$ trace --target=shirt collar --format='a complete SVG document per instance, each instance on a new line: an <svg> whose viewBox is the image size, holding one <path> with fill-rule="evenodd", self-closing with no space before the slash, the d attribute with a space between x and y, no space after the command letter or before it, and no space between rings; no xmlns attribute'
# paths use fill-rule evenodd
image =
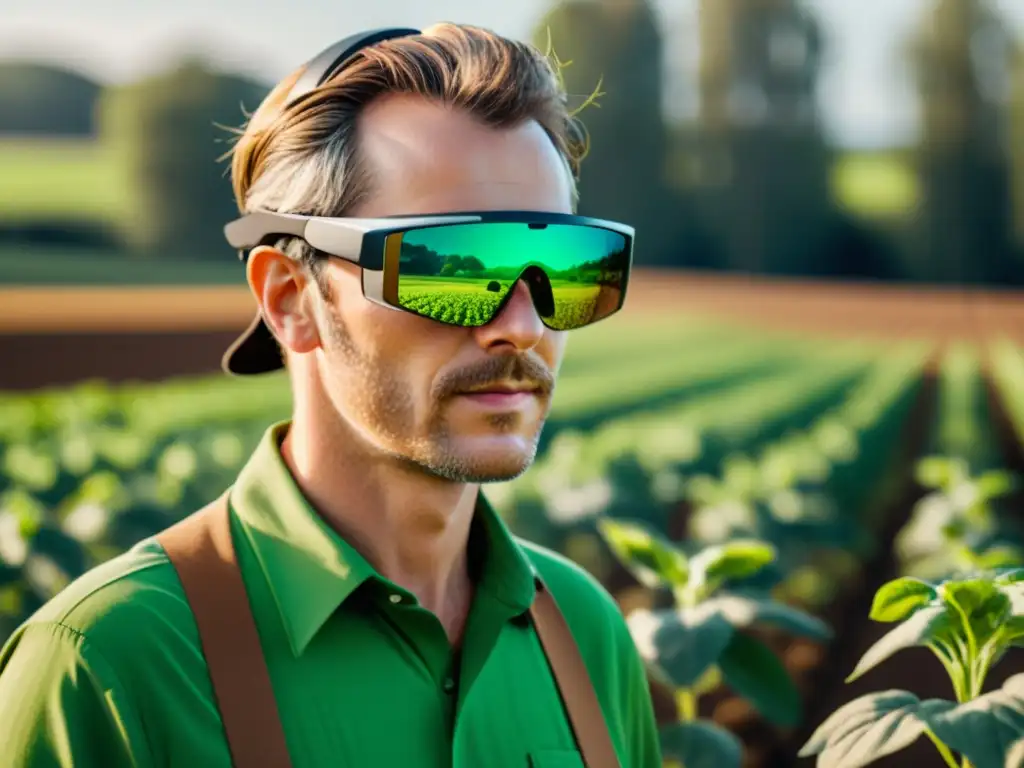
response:
<svg viewBox="0 0 1024 768"><path fill-rule="evenodd" d="M269 587L287 635L293 655L300 656L321 627L358 587L370 579L388 583L353 547L322 521L305 499L281 456L280 445L291 422L281 422L269 428L239 475L231 491L231 504ZM478 501L470 543L470 556L478 561L478 588L504 603L516 614L524 613L532 604L535 593L535 572L525 552L481 493Z"/></svg>

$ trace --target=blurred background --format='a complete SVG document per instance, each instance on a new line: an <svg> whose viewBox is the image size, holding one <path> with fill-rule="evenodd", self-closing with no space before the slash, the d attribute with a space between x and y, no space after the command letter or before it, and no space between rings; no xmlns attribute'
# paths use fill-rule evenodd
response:
<svg viewBox="0 0 1024 768"><path fill-rule="evenodd" d="M832 709L866 691L902 687L924 696L951 696L936 661L921 648L847 686L843 679L885 628L867 619L874 589L901 574L936 579L966 568L1023 563L1020 480L1024 469L1024 4L1015 0L520 0L516 2L296 0L289 8L266 0L148 3L125 0L41 0L4 9L0 21L0 640L68 580L205 503L227 486L268 423L289 415L288 383L280 376L238 381L219 374L219 355L250 318L253 306L238 258L222 240L222 225L236 214L224 161L230 136L276 81L322 48L358 29L449 20L476 24L547 47L549 36L578 104L600 83L600 106L581 113L594 147L583 168L581 213L627 221L638 229L637 270L623 314L574 336L537 463L521 480L490 488L490 495L516 532L566 553L600 577L628 612L659 600L617 561L594 525L600 516L641 522L688 551L747 537L772 543L777 558L754 587L826 620L836 633L830 642L750 629L790 680L798 716L780 718L769 694L712 666L699 682L697 713L740 739L745 765L811 765L793 755ZM668 687L652 687L662 722L694 717ZM939 765L929 744L884 765ZM1012 653L992 676L992 685L1024 666Z"/></svg>

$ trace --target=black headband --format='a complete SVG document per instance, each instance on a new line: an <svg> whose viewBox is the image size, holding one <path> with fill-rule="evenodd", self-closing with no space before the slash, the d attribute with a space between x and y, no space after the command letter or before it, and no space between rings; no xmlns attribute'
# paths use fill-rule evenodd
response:
<svg viewBox="0 0 1024 768"><path fill-rule="evenodd" d="M290 103L314 90L332 77L360 50L389 39L420 34L420 30L409 28L381 28L352 35L330 46L308 62L303 72L290 91L286 102Z"/></svg>

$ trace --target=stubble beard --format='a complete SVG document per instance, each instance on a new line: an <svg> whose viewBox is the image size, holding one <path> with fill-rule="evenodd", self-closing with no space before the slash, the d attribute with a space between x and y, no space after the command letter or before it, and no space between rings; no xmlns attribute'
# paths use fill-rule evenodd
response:
<svg viewBox="0 0 1024 768"><path fill-rule="evenodd" d="M431 415L424 435L418 437L415 401L398 371L374 359L358 348L343 320L331 304L325 300L321 323L329 357L336 362L320 372L326 377L335 365L348 372L341 389L335 385L333 399L338 418L377 449L386 453L410 470L450 482L477 484L507 482L520 476L534 463L553 382L545 396L544 412L528 442L517 451L509 450L500 455L482 456L470 446L459 446L459 437L453 434L445 414L446 406L453 398L449 390L455 387L454 382L442 383L440 392L431 393ZM498 434L515 431L523 417L518 414L495 414L487 417L489 425ZM526 364L526 368L540 375L536 368ZM355 388L355 396L342 390Z"/></svg>

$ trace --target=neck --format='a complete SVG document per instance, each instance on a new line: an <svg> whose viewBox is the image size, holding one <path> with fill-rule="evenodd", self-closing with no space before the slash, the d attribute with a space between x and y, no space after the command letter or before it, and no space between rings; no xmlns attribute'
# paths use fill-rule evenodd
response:
<svg viewBox="0 0 1024 768"><path fill-rule="evenodd" d="M435 478L395 461L393 457L369 453L358 436L338 426L328 427L322 419L303 418L297 412L282 446L282 456L307 500L333 529L366 558L380 575L416 595L421 606L437 614L453 642L459 638L470 605L472 588L467 565L467 543L480 486L454 483Z"/></svg>

